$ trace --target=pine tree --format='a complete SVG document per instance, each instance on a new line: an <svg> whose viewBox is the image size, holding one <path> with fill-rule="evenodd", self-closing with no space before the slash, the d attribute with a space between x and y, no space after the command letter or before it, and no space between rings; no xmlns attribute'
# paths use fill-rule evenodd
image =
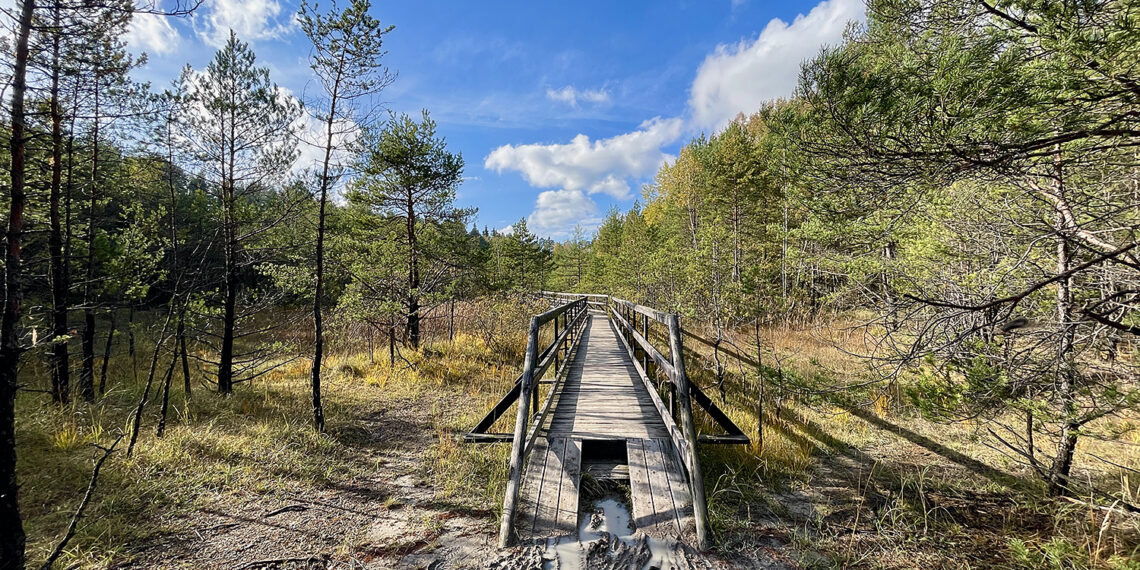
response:
<svg viewBox="0 0 1140 570"><path fill-rule="evenodd" d="M383 36L392 30L393 26L384 27L367 13L371 4L366 0L353 0L349 7L339 13L335 7L327 14L317 14L315 5L303 0L299 17L301 27L315 47L309 62L323 89L323 98L316 104L310 105L325 128L324 139L320 144L323 154L318 181L318 211L315 253L314 320L314 355L310 375L315 428L321 432L325 428L320 387L324 340L322 316L326 219L326 208L329 192L339 179L346 165L342 156L347 141L354 140L359 131L359 119L370 116L372 109L360 107L390 84L393 78L379 61L384 56Z"/></svg>
<svg viewBox="0 0 1140 570"><path fill-rule="evenodd" d="M239 316L239 291L242 285L242 270L251 263L243 251L243 244L284 220L286 216L274 216L267 220L250 221L244 218L241 206L261 193L265 193L289 168L296 158L295 120L300 114L300 105L271 82L267 68L257 67L254 52L231 31L229 39L202 73L196 74L187 66L180 79L181 89L187 100L183 122L187 131L186 143L211 183L209 190L217 203L224 260L220 346L217 377L219 392L232 393L235 377L234 339Z"/></svg>
<svg viewBox="0 0 1140 570"><path fill-rule="evenodd" d="M393 116L379 132L367 132L365 138L366 151L359 168L361 176L349 194L349 200L371 211L384 214L401 223L400 247L406 277L402 291L408 338L413 347L419 347L422 292L421 268L425 244L421 242L423 226L462 219L469 213L454 207L455 190L462 178L463 157L448 151L444 139L436 135L436 125L425 110L419 123L407 115Z"/></svg>

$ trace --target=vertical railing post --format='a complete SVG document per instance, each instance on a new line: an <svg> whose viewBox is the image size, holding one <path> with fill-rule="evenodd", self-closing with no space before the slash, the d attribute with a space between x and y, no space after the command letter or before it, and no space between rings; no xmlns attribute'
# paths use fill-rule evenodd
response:
<svg viewBox="0 0 1140 570"><path fill-rule="evenodd" d="M676 385L670 380L668 384L669 388L669 410L671 414L675 421L676 421L678 413L677 409L676 394Z"/></svg>
<svg viewBox="0 0 1140 570"><path fill-rule="evenodd" d="M560 369L560 361L561 363L560 355L563 345L563 341L558 338L561 331L559 321L565 314L556 316L554 320L554 340L555 346L553 347L554 357L554 368L556 372Z"/></svg>
<svg viewBox="0 0 1140 570"><path fill-rule="evenodd" d="M645 338L647 343L650 343L649 334L649 320L648 316L642 315L642 334ZM642 354L642 363L644 369L648 377L649 371L649 356L647 351L643 347Z"/></svg>
<svg viewBox="0 0 1140 570"><path fill-rule="evenodd" d="M500 549L509 546L512 540L511 529L517 502L523 466L523 457L529 412L529 405L534 386L534 368L536 364L539 325L537 317L531 317L522 377L520 381L520 390L515 430L513 436L509 471L498 540Z"/></svg>
<svg viewBox="0 0 1140 570"><path fill-rule="evenodd" d="M705 550L709 547L708 528L708 514L697 448L697 440L692 413L689 385L685 371L680 327L677 314L669 314L667 318L672 362L676 375L674 380L678 394L677 399L679 403L683 435L688 444L686 467L688 471L694 505L694 515L698 548Z"/></svg>

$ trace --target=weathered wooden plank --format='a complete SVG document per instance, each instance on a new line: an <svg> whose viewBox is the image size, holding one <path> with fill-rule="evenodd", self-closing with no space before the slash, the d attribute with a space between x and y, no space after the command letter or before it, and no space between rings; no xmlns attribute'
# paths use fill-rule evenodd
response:
<svg viewBox="0 0 1140 570"><path fill-rule="evenodd" d="M540 504L546 462L549 448L544 439L533 451L528 465L520 492L518 512L515 523L515 533L521 540L528 540L532 538L535 521Z"/></svg>
<svg viewBox="0 0 1140 570"><path fill-rule="evenodd" d="M668 467L658 441L654 439L647 439L642 442L644 450L647 471L654 509L654 513L650 520L650 535L660 538L674 537L680 534L680 530L669 484Z"/></svg>
<svg viewBox="0 0 1140 570"><path fill-rule="evenodd" d="M563 467L562 460L568 440L564 438L551 438L547 445L545 468L539 476L540 482L531 534L532 538L541 538L549 535L550 531L556 527L558 512L558 499L563 473Z"/></svg>
<svg viewBox="0 0 1140 570"><path fill-rule="evenodd" d="M692 501L692 496L680 465L667 439L655 440L665 456L666 470L680 535L684 539L690 538L695 532Z"/></svg>
<svg viewBox="0 0 1140 570"><path fill-rule="evenodd" d="M644 448L644 439L628 439L627 444L627 455L629 470L633 525L638 532L649 531L655 512Z"/></svg>
<svg viewBox="0 0 1140 570"><path fill-rule="evenodd" d="M565 448L565 454L562 459L563 473L558 502L558 512L555 535L575 535L577 528L578 512L580 491L581 447L581 440L575 439L568 439Z"/></svg>
<svg viewBox="0 0 1140 570"><path fill-rule="evenodd" d="M545 430L550 435L596 438L613 437L627 437L646 438L667 436L668 432L628 355L619 343L614 330L604 315L591 315L582 339L558 392L557 403L552 410Z"/></svg>

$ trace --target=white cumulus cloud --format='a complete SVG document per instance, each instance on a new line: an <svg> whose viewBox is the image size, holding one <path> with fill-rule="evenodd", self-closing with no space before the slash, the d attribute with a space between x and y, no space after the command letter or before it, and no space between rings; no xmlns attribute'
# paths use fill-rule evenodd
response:
<svg viewBox="0 0 1140 570"><path fill-rule="evenodd" d="M546 144L506 145L498 147L485 158L484 167L501 173L505 170L517 171L533 186L541 188L555 188L608 194L619 199L628 198L630 188L628 180L648 176L670 157L660 148L677 140L682 132L683 122L679 119L662 119L658 117L642 123L636 131L609 138L592 141L586 134L579 134L566 144Z"/></svg>
<svg viewBox="0 0 1140 570"><path fill-rule="evenodd" d="M194 17L195 29L204 42L215 47L222 47L228 39L231 28L240 40L247 42L277 38L290 31L294 25L293 13L284 13L281 4L275 0L205 0L204 5Z"/></svg>
<svg viewBox="0 0 1140 570"><path fill-rule="evenodd" d="M145 12L133 14L129 29L125 37L128 46L137 50L158 54L166 54L173 53L177 48L181 40L180 34L171 25L165 16Z"/></svg>
<svg viewBox="0 0 1140 570"><path fill-rule="evenodd" d="M588 224L591 216L596 220L596 206L589 195L602 192L620 200L630 198L630 183L650 176L670 157L662 149L680 139L683 134L721 129L739 113L753 113L769 100L792 96L798 80L801 62L815 56L823 46L839 44L850 21L861 22L865 16L864 0L824 0L807 13L797 16L790 24L773 18L755 38L718 46L699 66L690 89L687 118L657 118L644 122L633 132L595 141L581 133L565 144L502 145L485 157L484 166L491 171L518 171L531 186L549 190L541 192L528 222L538 232L558 237L578 223ZM583 90L570 86L547 90L547 99L576 107L583 102L598 104L608 102L610 94L603 89ZM746 0L733 0L734 8Z"/></svg>
<svg viewBox="0 0 1140 570"><path fill-rule="evenodd" d="M535 208L527 220L528 228L540 235L546 235L556 239L568 237L577 224L592 230L598 223L597 214L598 208L595 202L580 190L548 190L540 193L537 198Z"/></svg>
<svg viewBox="0 0 1140 570"><path fill-rule="evenodd" d="M738 114L755 112L766 101L791 95L797 83L801 62L816 55L822 46L839 44L845 29L851 21L862 21L865 13L864 0L827 0L817 5L806 15L798 15L791 24L778 19L772 19L754 40L718 46L714 53L708 55L699 68L691 89L690 106L695 127L716 129L724 126Z"/></svg>
<svg viewBox="0 0 1140 570"><path fill-rule="evenodd" d="M610 102L610 96L608 91L604 89L585 89L579 90L572 86L566 86L560 89L547 89L546 94L548 99L558 102L564 103L575 108L579 106L579 102L583 102L595 104L604 104Z"/></svg>

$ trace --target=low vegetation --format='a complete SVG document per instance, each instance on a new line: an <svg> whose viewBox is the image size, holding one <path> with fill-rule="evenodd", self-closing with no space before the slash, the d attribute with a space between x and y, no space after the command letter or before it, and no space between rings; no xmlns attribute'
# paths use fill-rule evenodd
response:
<svg viewBox="0 0 1140 570"><path fill-rule="evenodd" d="M781 369L766 369L763 438L758 435L752 371L738 366L725 374L725 410L754 441L750 446L704 446L702 454L717 554L729 561L762 555L813 567L911 568L918 564L940 567L1067 568L1136 568L1139 522L1116 504L1109 509L1095 495L1062 502L1041 499L1041 486L1028 471L985 442L983 422L929 423L899 393L880 395L870 407L851 403L851 392L808 394L806 389L857 381L858 364L807 330L777 327L761 331L765 342L777 347ZM326 434L307 429L307 362L298 360L272 371L224 399L212 393L172 394L170 423L163 439L153 434L158 410L147 411L136 452L129 459L120 452L108 463L86 517L60 561L64 566L105 567L137 560L155 560L154 546L189 532L208 534L218 524L202 514L216 512L258 517L264 512L234 513L236 505L317 496L328 498L372 476L393 454L385 440L412 429L426 443L421 460L408 470L426 485L432 500L495 525L506 477L507 445L464 445L459 439L501 396L518 373L523 346L525 308L518 308L511 326L490 337L461 329L453 340L430 337L420 351L403 350L394 368L383 353L334 333L326 362ZM42 560L63 533L82 495L96 452L91 444L107 444L126 426L142 392L128 354L111 361L109 390L95 407L60 409L29 393L19 400L20 453L27 510L31 561ZM1116 437L1106 441L1091 438L1080 450L1081 479L1135 497L1137 480L1092 456L1110 457L1125 466L1140 467L1140 419L1104 425ZM716 399L715 362L710 348L690 341L691 376ZM332 558L350 561L368 549L363 528L346 534ZM377 496L379 505L399 505L395 496ZM459 311L476 322L476 312L465 307ZM701 422L702 430L716 433L714 424Z"/></svg>

